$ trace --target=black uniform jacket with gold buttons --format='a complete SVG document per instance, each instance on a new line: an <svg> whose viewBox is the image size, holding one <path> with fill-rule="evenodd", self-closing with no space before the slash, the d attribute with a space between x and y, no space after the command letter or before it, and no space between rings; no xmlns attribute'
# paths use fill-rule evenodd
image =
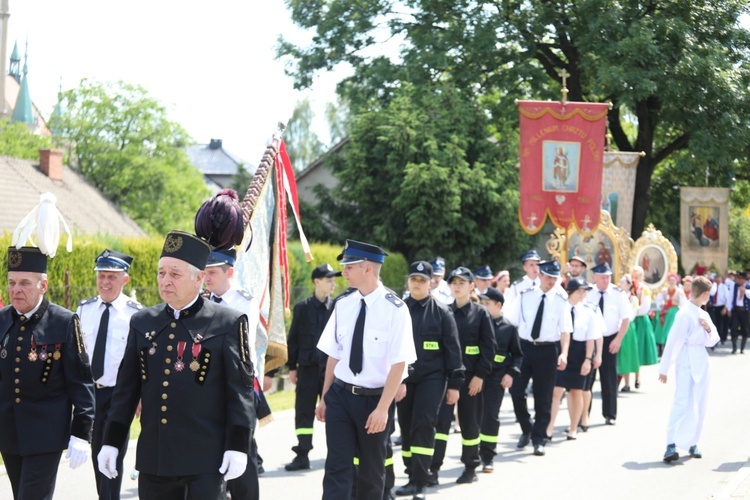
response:
<svg viewBox="0 0 750 500"><path fill-rule="evenodd" d="M160 476L181 476L216 472L221 464L224 451L233 450L247 453L255 419L253 385L253 369L249 354L246 315L200 297L175 320L173 309L165 304L144 309L132 316L127 346L118 375L104 437L104 444L119 447L125 440L139 400L142 400L141 427L135 466L139 471Z"/></svg>
<svg viewBox="0 0 750 500"><path fill-rule="evenodd" d="M447 380L449 389L460 389L464 381L464 369L457 327L451 309L431 295L422 300L418 301L411 297L405 299L412 319L412 326L417 359L409 368L409 376L405 382L414 383L433 378L443 378Z"/></svg>
<svg viewBox="0 0 750 500"><path fill-rule="evenodd" d="M61 451L67 448L71 434L90 442L94 411L93 382L88 359L83 342L78 317L70 311L45 299L31 317L19 316L11 305L0 309L0 402L0 451L24 456ZM36 348L32 348L32 335Z"/></svg>

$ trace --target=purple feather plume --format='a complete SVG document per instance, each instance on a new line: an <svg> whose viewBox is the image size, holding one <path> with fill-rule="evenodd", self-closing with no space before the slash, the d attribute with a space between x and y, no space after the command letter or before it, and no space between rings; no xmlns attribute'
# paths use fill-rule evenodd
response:
<svg viewBox="0 0 750 500"><path fill-rule="evenodd" d="M195 215L195 229L196 235L202 238L218 250L226 250L242 243L244 232L243 213L239 203L237 193L232 189L222 189L203 204Z"/></svg>

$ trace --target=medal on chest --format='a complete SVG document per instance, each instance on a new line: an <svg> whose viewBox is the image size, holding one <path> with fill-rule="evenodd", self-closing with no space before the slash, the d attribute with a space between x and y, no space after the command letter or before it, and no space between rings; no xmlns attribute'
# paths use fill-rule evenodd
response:
<svg viewBox="0 0 750 500"><path fill-rule="evenodd" d="M27 357L30 362L34 362L38 359L37 350L37 346L34 338L32 334L31 341L31 349Z"/></svg>
<svg viewBox="0 0 750 500"><path fill-rule="evenodd" d="M200 363L197 359L201 351L202 347L200 343L193 343L192 350L192 354L193 358L189 365L190 371L197 372L200 367Z"/></svg>
<svg viewBox="0 0 750 500"><path fill-rule="evenodd" d="M174 365L174 369L178 372L183 371L185 366L183 360L184 353L186 346L186 341L179 341L177 347L177 359Z"/></svg>

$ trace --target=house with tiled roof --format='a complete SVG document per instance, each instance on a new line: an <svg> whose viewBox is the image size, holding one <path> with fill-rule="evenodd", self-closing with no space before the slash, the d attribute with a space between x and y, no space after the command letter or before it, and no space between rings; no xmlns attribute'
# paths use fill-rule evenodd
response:
<svg viewBox="0 0 750 500"><path fill-rule="evenodd" d="M4 179L0 186L0 231L13 232L19 223L39 202L41 194L51 191L57 198L57 207L74 233L94 235L108 235L122 237L137 237L148 236L143 229L76 171L63 164L61 150L40 150L40 160L34 161L0 156L0 179Z"/></svg>
<svg viewBox="0 0 750 500"><path fill-rule="evenodd" d="M212 190L217 191L222 188L230 187L234 177L237 173L241 164L249 174L253 175L258 166L248 164L225 149L221 139L211 139L208 144L197 144L189 146L185 149L192 164L198 168L204 176L205 181L208 187Z"/></svg>

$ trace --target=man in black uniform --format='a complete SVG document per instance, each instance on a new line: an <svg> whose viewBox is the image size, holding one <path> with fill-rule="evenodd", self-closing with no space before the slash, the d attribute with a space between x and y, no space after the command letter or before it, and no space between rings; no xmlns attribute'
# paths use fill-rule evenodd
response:
<svg viewBox="0 0 750 500"><path fill-rule="evenodd" d="M52 499L61 453L67 446L71 469L78 467L87 461L94 414L93 382L88 359L84 346L78 317L70 311L48 301L44 296L48 286L46 274L47 257L34 247L13 248L8 249L8 286L10 305L0 310L0 430L0 451L16 499Z"/></svg>
<svg viewBox="0 0 750 500"><path fill-rule="evenodd" d="M449 273L448 281L456 301L450 305L456 321L465 369L465 380L460 390L460 396L457 404L458 416L462 437L462 455L461 460L466 468L456 482L463 485L477 480L475 469L480 465L479 451L482 410L482 397L483 381L491 372L496 347L494 331L489 313L483 306L471 301L471 292L474 288L474 276L468 268L460 267ZM448 430L453 419L453 406L443 403L438 418L435 451L431 465L432 474L428 484L437 484L439 470L442 465L446 450ZM437 439L439 434L442 439Z"/></svg>
<svg viewBox="0 0 750 500"><path fill-rule="evenodd" d="M432 266L426 261L417 261L410 265L408 285L410 295L406 302L411 315L414 341L418 359L410 368L409 376L405 381L405 396L397 405L402 438L402 455L410 481L395 492L397 496L413 495L414 499L423 500L429 475L429 469L434 449L436 420L444 397L447 404L454 405L459 397L459 391L464 381L464 371L457 328L453 315L448 307L430 294L430 283L433 277Z"/></svg>
<svg viewBox="0 0 750 500"><path fill-rule="evenodd" d="M234 309L222 306L200 296L206 262L210 249L204 241L188 233L173 231L167 235L158 269L159 293L166 303L144 309L133 316L126 350L118 376L102 447L98 457L100 471L109 477L116 475L117 448L125 439L140 398L142 402L141 431L137 450L136 467L139 471L139 498L149 500L219 499L223 497L223 481L241 476L247 465L249 444L254 425L254 411L252 395L253 371L249 350L247 317Z"/></svg>
<svg viewBox="0 0 750 500"><path fill-rule="evenodd" d="M506 389L511 389L514 380L520 373L523 360L517 329L504 318L502 313L504 298L502 292L495 288L488 288L484 293L479 295L481 302L488 310L492 318L497 346L492 372L485 380L483 391L483 413L480 434L480 456L483 466L482 472L491 474L494 470L493 460L496 454L500 422L499 413Z"/></svg>
<svg viewBox="0 0 750 500"><path fill-rule="evenodd" d="M298 445L292 448L296 455L292 462L285 466L286 471L295 471L310 468L308 454L312 447L313 426L317 401L322 391L327 357L316 346L322 332L331 314L333 303L331 296L335 289L335 277L342 275L326 263L318 266L312 271L312 280L314 284L314 291L313 295L297 303L294 308L292 321L287 340L289 376L291 383L296 384L295 395L295 426Z"/></svg>

